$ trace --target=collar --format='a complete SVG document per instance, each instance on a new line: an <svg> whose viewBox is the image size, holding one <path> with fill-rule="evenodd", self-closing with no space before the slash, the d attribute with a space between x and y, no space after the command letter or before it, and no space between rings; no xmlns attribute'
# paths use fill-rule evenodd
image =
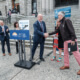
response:
<svg viewBox="0 0 80 80"><path fill-rule="evenodd" d="M40 25L42 22L41 20L41 22L39 21L38 21Z"/></svg>
<svg viewBox="0 0 80 80"><path fill-rule="evenodd" d="M3 28L4 28L4 26L0 26Z"/></svg>
<svg viewBox="0 0 80 80"><path fill-rule="evenodd" d="M62 23L63 23L65 19L65 17L63 17L62 20L59 21Z"/></svg>

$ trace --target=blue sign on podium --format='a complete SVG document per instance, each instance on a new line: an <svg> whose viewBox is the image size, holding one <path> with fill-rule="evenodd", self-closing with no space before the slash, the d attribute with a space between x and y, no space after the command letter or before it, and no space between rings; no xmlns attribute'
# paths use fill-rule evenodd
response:
<svg viewBox="0 0 80 80"><path fill-rule="evenodd" d="M30 37L29 30L10 30L10 39L14 39L21 40L30 40Z"/></svg>

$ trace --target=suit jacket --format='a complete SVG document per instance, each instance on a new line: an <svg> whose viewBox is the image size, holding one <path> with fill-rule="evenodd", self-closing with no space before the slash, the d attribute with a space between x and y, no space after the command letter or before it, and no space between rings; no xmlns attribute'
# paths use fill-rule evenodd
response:
<svg viewBox="0 0 80 80"><path fill-rule="evenodd" d="M42 21L44 31L42 31L41 26L39 22L40 21L36 21L33 25L34 29L34 34L33 41L36 42L40 42L45 41L44 34L44 33L48 32L46 30L46 26L44 21Z"/></svg>
<svg viewBox="0 0 80 80"><path fill-rule="evenodd" d="M56 33L60 31L63 41L65 41L70 40L75 41L75 39L78 39L76 37L74 28L70 19L66 19L65 16L61 21L61 25L58 27L60 28L55 31L51 33L48 34L51 35Z"/></svg>
<svg viewBox="0 0 80 80"><path fill-rule="evenodd" d="M2 32L2 27L0 25L0 40L4 40L5 36L4 37L4 32ZM9 33L8 35L9 31L7 32L6 30L9 28L6 26L4 26L5 30L4 28L6 34L6 38L9 39Z"/></svg>

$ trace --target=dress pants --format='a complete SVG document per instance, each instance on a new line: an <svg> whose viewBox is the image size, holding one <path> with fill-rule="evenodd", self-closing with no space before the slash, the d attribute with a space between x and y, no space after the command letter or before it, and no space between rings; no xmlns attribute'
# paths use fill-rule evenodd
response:
<svg viewBox="0 0 80 80"><path fill-rule="evenodd" d="M36 49L38 46L39 43L40 45L40 56L39 57L40 59L43 58L44 46L44 41L42 42L33 42L32 53L32 59L33 59Z"/></svg>
<svg viewBox="0 0 80 80"><path fill-rule="evenodd" d="M68 47L68 43L71 43L71 40L67 40L69 41L65 41L64 44L64 66L70 66L69 63L69 56ZM77 46L77 51L72 52L79 65L80 65L80 55L78 45ZM76 40L75 40L76 42L78 41Z"/></svg>
<svg viewBox="0 0 80 80"><path fill-rule="evenodd" d="M8 40L5 36L4 40L1 40L2 48L2 52L5 53L5 43L6 41L8 52L9 54L10 52L10 47L9 38Z"/></svg>

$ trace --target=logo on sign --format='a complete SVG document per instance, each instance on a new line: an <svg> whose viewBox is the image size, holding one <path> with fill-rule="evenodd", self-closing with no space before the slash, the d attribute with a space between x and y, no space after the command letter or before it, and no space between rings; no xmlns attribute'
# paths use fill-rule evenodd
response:
<svg viewBox="0 0 80 80"><path fill-rule="evenodd" d="M12 35L16 37L17 35L17 33L15 31Z"/></svg>

